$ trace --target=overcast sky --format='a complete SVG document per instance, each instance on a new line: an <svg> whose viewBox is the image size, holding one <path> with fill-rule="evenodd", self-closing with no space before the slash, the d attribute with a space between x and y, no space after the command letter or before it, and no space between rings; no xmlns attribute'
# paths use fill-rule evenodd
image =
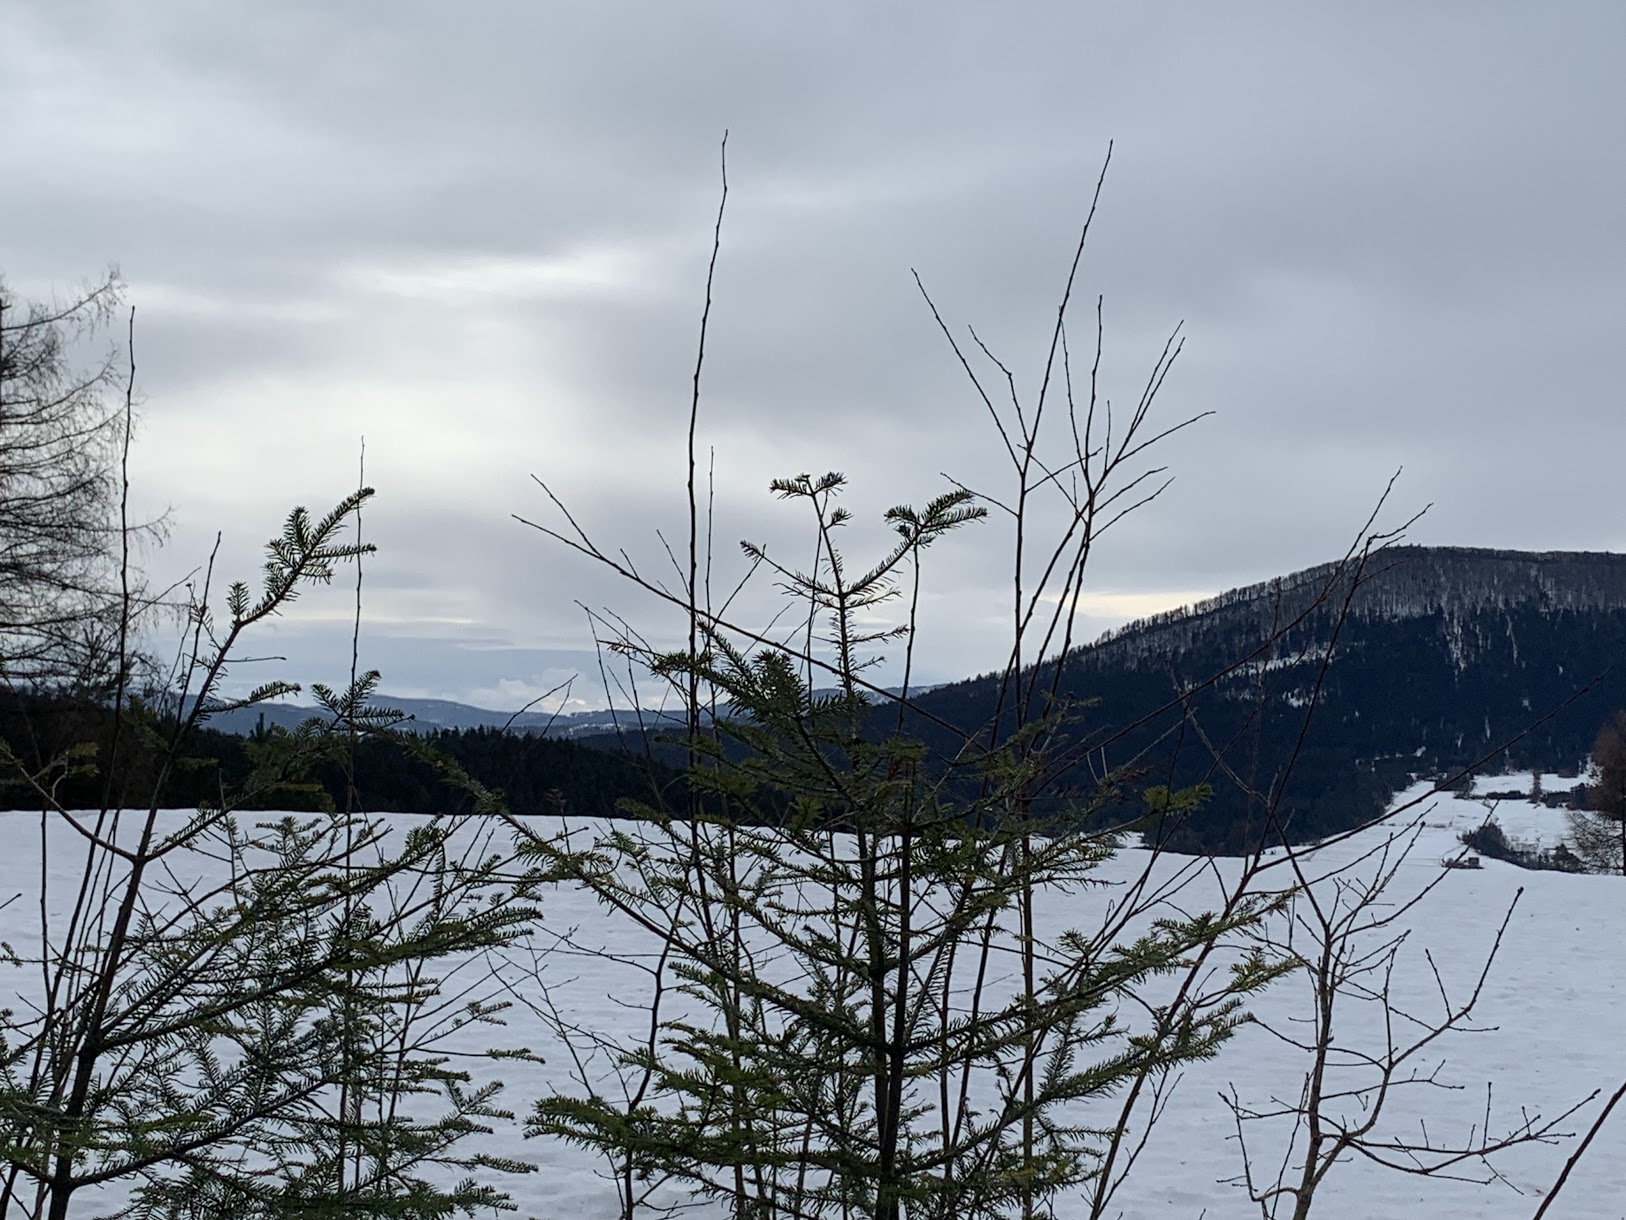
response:
<svg viewBox="0 0 1626 1220"><path fill-rule="evenodd" d="M226 574L254 576L261 546L291 505L328 506L354 484L361 437L377 498L363 525L381 549L365 570L363 656L391 691L516 708L590 659L583 604L620 611L656 639L676 641L677 620L511 517L555 521L532 475L545 479L596 537L658 573L685 530L683 437L725 128L730 186L704 386L700 443L716 460L717 587L739 570L739 538L805 555L804 516L766 494L771 476L844 470L855 560L887 542L875 523L890 504L926 501L951 477L998 494L1008 485L994 430L913 284L917 270L952 328L972 326L1032 398L1071 251L1110 140L1116 148L1081 274L1074 348L1093 345L1095 295L1104 295L1103 394L1127 410L1175 326L1187 337L1153 422L1215 412L1156 451L1177 479L1161 499L1105 536L1083 605L1086 631L1341 555L1397 468L1391 523L1433 504L1409 536L1425 544L1626 551L1626 425L1618 369L1626 301L1623 225L1626 5L1616 3L1113 4L1053 3L499 3L0 0L0 272L22 296L61 294L115 262L130 286L144 406L135 469L142 504L173 509L172 541L150 564L170 579L201 562L219 529ZM939 681L995 667L1005 650L1010 528L992 519L929 553L917 678ZM335 681L348 663L350 591L313 592L261 647L288 655L287 677ZM772 613L765 584L740 616Z"/></svg>

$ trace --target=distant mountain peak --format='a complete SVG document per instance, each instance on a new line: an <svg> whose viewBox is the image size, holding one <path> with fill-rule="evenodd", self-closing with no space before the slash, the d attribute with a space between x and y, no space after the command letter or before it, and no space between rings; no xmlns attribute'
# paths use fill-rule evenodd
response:
<svg viewBox="0 0 1626 1220"><path fill-rule="evenodd" d="M1612 552L1530 551L1460 547L1405 546L1388 547L1371 555L1361 569L1354 561L1335 561L1217 595L1199 603L1135 621L1107 633L1083 650L1090 655L1116 652L1165 653L1186 651L1196 635L1216 630L1248 629L1268 635L1273 624L1289 622L1311 609L1320 598L1341 606L1353 581L1358 581L1349 603L1353 617L1397 621L1442 613L1449 623L1478 612L1532 606L1548 610L1612 610L1626 608L1626 555Z"/></svg>

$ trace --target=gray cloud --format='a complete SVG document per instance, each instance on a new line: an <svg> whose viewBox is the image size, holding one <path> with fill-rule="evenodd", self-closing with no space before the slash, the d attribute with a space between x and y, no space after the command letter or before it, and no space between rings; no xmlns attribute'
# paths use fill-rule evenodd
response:
<svg viewBox="0 0 1626 1220"><path fill-rule="evenodd" d="M764 491L771 475L838 468L853 476L854 549L884 544L879 512L940 490L940 470L985 489L1002 477L990 427L914 288L918 268L950 325L972 324L1032 393L1073 240L1109 138L1117 149L1084 269L1074 343L1091 343L1095 294L1105 295L1103 386L1125 408L1177 322L1189 343L1165 389L1163 419L1218 412L1160 450L1179 481L1104 541L1087 625L1304 566L1340 553L1397 467L1396 521L1433 502L1412 536L1427 543L1626 549L1618 467L1626 436L1613 365L1626 304L1616 117L1626 106L1615 57L1626 27L1619 5L1407 4L1338 9L1267 5L875 5L287 3L251 11L177 0L141 5L0 0L0 93L11 182L0 264L14 288L41 293L119 261L132 284L145 404L140 495L176 507L177 535L157 566L184 572L223 529L223 563L245 571L290 504L331 502L354 480L357 438L366 434L380 553L367 570L387 684L403 693L482 697L524 686L589 644L576 603L628 605L614 583L509 519L546 508L530 474L547 477L602 537L656 569L683 513L681 444L723 128L729 128L731 193L706 384L703 443L716 449L720 555L746 535L795 554L798 526ZM1007 531L995 520L933 553L922 667L942 679L997 663ZM309 598L311 656L339 657L343 595ZM767 588L741 614L770 614Z"/></svg>

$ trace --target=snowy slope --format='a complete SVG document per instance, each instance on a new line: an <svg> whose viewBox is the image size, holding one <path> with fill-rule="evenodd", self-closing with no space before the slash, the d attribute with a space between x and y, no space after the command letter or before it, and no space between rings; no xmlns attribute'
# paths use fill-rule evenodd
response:
<svg viewBox="0 0 1626 1220"><path fill-rule="evenodd" d="M1427 1017L1440 1003L1430 955L1452 997L1471 987L1508 905L1523 891L1475 1015L1483 1032L1447 1035L1426 1063L1449 1088L1416 1086L1392 1100L1386 1128L1411 1136L1424 1124L1441 1139L1465 1136L1484 1119L1487 1081L1493 1082L1493 1127L1523 1110L1555 1115L1601 1087L1607 1096L1626 1072L1626 883L1619 878L1530 873L1487 859L1482 869L1442 872L1441 859L1458 854L1457 832L1483 821L1485 809L1475 802L1437 796L1399 819L1416 838L1387 898L1398 902L1435 881L1441 882L1406 918L1413 934L1398 958L1394 995L1398 1004ZM1245 1103L1298 1096L1302 1060L1259 1027L1244 1026L1218 1059L1187 1071L1169 1108L1115 1201L1114 1215L1218 1220L1260 1215L1231 1180L1242 1170L1233 1124L1218 1094L1233 1087ZM1506 1180L1488 1185L1421 1179L1362 1162L1335 1166L1312 1214L1342 1220L1437 1216L1500 1218L1530 1217L1574 1146L1570 1142L1514 1150L1496 1160ZM546 900L548 928L589 952L557 952L534 963L516 959L506 970L520 998L536 1002L535 966L564 1016L593 1031L638 1028L639 973L609 964L591 950L636 953L649 947L578 891L558 890ZM488 1150L536 1163L539 1172L506 1181L524 1215L594 1218L617 1215L615 1191L592 1156L558 1144L523 1139L516 1126L487 1139ZM1612 1220L1626 1215L1626 1114L1617 1112L1549 1214L1553 1219ZM22 896L0 911L0 938L21 944L38 935L36 901L41 870L38 814L0 814L0 900ZM506 1104L522 1113L549 1076L568 1087L570 1059L521 1008L507 1031L480 1033L470 1046L525 1045L548 1056L547 1067L511 1062L491 1071L508 1082ZM1551 844L1563 833L1561 812L1503 802L1496 815L1510 836ZM1315 852L1306 866L1317 875L1370 855L1390 830L1373 829ZM1266 1024L1284 1025L1303 1012L1307 997L1299 979L1289 977L1257 1000L1253 1008ZM1383 1031L1375 1006L1350 1003L1339 1015L1339 1044L1378 1050ZM1043 915L1051 929L1091 926L1092 904L1112 901L1112 889L1049 903ZM1237 861L1218 861L1219 874L1182 857L1157 862L1162 876L1189 871L1188 904L1238 867ZM49 873L64 880L73 873L73 843L53 835ZM1255 1168L1280 1162L1285 1131L1259 1132ZM1136 875L1147 860L1142 852L1127 851L1104 867L1106 875L1123 881ZM1563 1129L1584 1131L1602 1102L1584 1105ZM1483 790L1524 790L1528 776L1482 781ZM28 982L0 972L0 1007ZM1081 1215L1076 1201L1061 1200L1057 1216ZM689 1215L722 1215L701 1206Z"/></svg>

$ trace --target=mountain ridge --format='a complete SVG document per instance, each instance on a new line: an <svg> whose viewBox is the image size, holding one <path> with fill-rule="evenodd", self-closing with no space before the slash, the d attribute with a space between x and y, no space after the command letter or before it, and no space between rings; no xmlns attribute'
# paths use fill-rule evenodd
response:
<svg viewBox="0 0 1626 1220"><path fill-rule="evenodd" d="M1490 548L1395 545L1372 553L1349 605L1352 615L1393 619L1417 618L1438 610L1450 619L1475 610L1508 608L1538 602L1550 609L1610 609L1626 607L1626 554L1606 551L1524 551ZM1276 621L1289 621L1306 611L1317 597L1342 585L1356 561L1347 559L1323 563L1282 576L1225 591L1201 602L1138 619L1108 631L1079 651L1100 651L1132 638L1179 633L1183 626L1250 606L1272 605Z"/></svg>
<svg viewBox="0 0 1626 1220"><path fill-rule="evenodd" d="M1041 690L1055 683L1077 713L1061 745L1080 754L1101 750L1142 777L1138 786L1207 784L1214 795L1180 830L1178 850L1244 851L1266 822L1281 822L1298 840L1336 833L1379 813L1388 797L1418 776L1449 774L1471 765L1570 768L1584 758L1601 723L1626 697L1626 555L1609 552L1547 552L1394 546L1367 559L1322 564L1128 625L1057 660L1046 661ZM980 675L924 695L910 729L952 754L955 734L934 728L935 720L966 734L983 728L999 700L999 675ZM1076 767L1060 781L1082 795L1094 791L1088 768ZM1130 784L1118 818L1134 816L1140 793Z"/></svg>

